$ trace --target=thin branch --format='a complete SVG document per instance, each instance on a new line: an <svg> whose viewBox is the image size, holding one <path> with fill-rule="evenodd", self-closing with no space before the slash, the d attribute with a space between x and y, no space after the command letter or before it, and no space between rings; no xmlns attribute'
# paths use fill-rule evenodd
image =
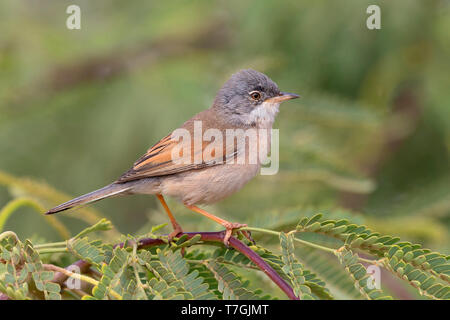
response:
<svg viewBox="0 0 450 320"><path fill-rule="evenodd" d="M99 284L99 281L96 280L92 278L79 273L76 273L60 267L50 264L43 264L44 269L61 273L67 276L67 278L71 277L86 282L95 286ZM122 301L122 298L117 292L112 289L109 289L109 293L117 299Z"/></svg>
<svg viewBox="0 0 450 320"><path fill-rule="evenodd" d="M336 250L336 249L331 248L320 245L304 240L294 237L294 241L313 248L328 252L334 254ZM261 228L251 227L243 227L245 228L241 228L241 230L246 230L260 232L275 235L279 237L281 232ZM378 263L378 260L372 260L363 258L358 256L358 261L359 259L362 263L363 262L375 265ZM293 232L296 233L295 229Z"/></svg>
<svg viewBox="0 0 450 320"><path fill-rule="evenodd" d="M135 242L135 244L133 244L133 250L131 260L131 262L133 270L136 280L137 285L142 295L146 296L143 283L142 284L138 271L138 269L137 264L138 266L137 259L137 250L138 246Z"/></svg>
<svg viewBox="0 0 450 320"><path fill-rule="evenodd" d="M38 250L36 250L39 254L58 253L64 253L68 252L68 249L66 247L63 247L59 248L46 248Z"/></svg>
<svg viewBox="0 0 450 320"><path fill-rule="evenodd" d="M75 278L93 285L96 286L99 282L96 280L87 276L77 273L68 270L51 264L43 264L44 269L51 271L59 272L64 274L68 277L70 277Z"/></svg>
<svg viewBox="0 0 450 320"><path fill-rule="evenodd" d="M68 230L57 218L53 217L43 216L42 213L45 212L44 208L39 203L32 199L24 197L20 197L12 200L7 203L0 211L0 232L2 231L5 224L9 217L21 207L30 207L34 209L34 212L38 213L40 217L44 217L47 223L55 229L64 240L71 237L70 233Z"/></svg>
<svg viewBox="0 0 450 320"><path fill-rule="evenodd" d="M46 243L42 244L38 244L34 245L34 249L48 248L51 247L51 248L58 247L66 247L67 245L67 241L62 241L60 242Z"/></svg>
<svg viewBox="0 0 450 320"><path fill-rule="evenodd" d="M91 265L87 262L82 260L79 260L74 263L70 266L64 269L68 271L67 269L75 269L72 267L77 267L76 271L77 270L80 270L80 273L85 273L89 270L90 266ZM60 270L56 272L52 281L53 282L57 283L62 284L69 278L69 275L61 270Z"/></svg>

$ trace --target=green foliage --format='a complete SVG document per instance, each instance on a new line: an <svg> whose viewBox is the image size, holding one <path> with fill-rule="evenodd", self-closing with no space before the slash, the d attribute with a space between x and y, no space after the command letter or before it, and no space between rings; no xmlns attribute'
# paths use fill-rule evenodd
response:
<svg viewBox="0 0 450 320"><path fill-rule="evenodd" d="M385 266L399 277L409 283L414 287L418 289L420 293L429 297L436 299L450 299L450 287L448 286L450 273L450 264L448 261L450 257L446 257L436 252L432 252L426 249L419 249L417 245L411 245L407 243L403 243L391 247L384 261ZM439 278L447 283L439 283Z"/></svg>
<svg viewBox="0 0 450 320"><path fill-rule="evenodd" d="M210 261L205 264L208 268L214 275L218 282L218 290L222 295L223 300L252 300L257 299L256 294L248 290L236 274L224 265L219 264L214 261Z"/></svg>
<svg viewBox="0 0 450 320"><path fill-rule="evenodd" d="M263 275L257 264L247 256L248 252L222 247L210 251L210 246L218 244L205 242L200 233L190 237L186 234L169 244L166 236L155 234L160 228L153 228L151 233L145 235L148 239L159 240L146 249L138 247L139 239L131 236L121 237L126 241L114 248L112 244L100 239L90 239L87 235L111 229L111 221L103 219L65 242L40 244L34 247L29 239L22 243L13 232L9 231L0 234L0 292L11 299L68 299L76 297L90 300L121 299L194 299L198 300L209 299L271 299L275 297L261 289L256 281L255 274ZM450 299L449 272L449 257L395 237L379 234L361 225L353 224L346 220L323 220L320 213L308 218L302 218L295 229L287 233L249 227L248 230L279 236L279 254L261 245L250 244L246 249L255 253L271 266L276 274L290 285L295 295L302 300L311 299L330 299L348 297L374 299L393 299L381 289L377 289L371 276L363 264L371 264L388 270L416 290L422 296L433 299ZM60 269L56 266L42 263L43 255L56 254L62 253L90 263L90 268L81 275ZM54 270L62 270L69 276L92 285L90 289L73 288L58 280ZM331 247L304 239L315 234L338 240L337 246ZM355 250L376 259L362 258ZM335 262L342 267L337 269Z"/></svg>
<svg viewBox="0 0 450 320"><path fill-rule="evenodd" d="M103 244L98 240L94 241L90 241L86 236L82 238L69 240L67 243L67 247L70 252L75 256L80 259L84 260L97 267L99 267L101 262L105 260L106 256L103 248Z"/></svg>
<svg viewBox="0 0 450 320"><path fill-rule="evenodd" d="M199 277L199 273L196 269L189 273L189 267L187 262L182 257L180 251L173 252L169 249L162 251L158 249L157 254L158 260L154 259L150 261L148 265L146 264L147 268L150 267L148 271L152 272L154 276L160 280L165 280L169 285L174 286L177 290L177 292L183 293L184 299L216 299L215 295L209 292L207 284L203 282L203 278Z"/></svg>
<svg viewBox="0 0 450 320"><path fill-rule="evenodd" d="M399 241L401 238L382 235L372 231L365 226L353 224L344 219L338 220L332 220L318 221L322 218L322 214L318 214L310 218L303 218L297 226L297 231L302 232L312 232L322 234L336 238L343 241L352 248L357 248L367 250L372 253L382 256L384 251L388 250L389 246Z"/></svg>
<svg viewBox="0 0 450 320"><path fill-rule="evenodd" d="M333 293L334 297L341 299L359 299L363 298L360 292L355 287L353 279L349 277L347 272L343 269L341 265L334 263L334 257L321 254L322 252L309 247L303 247L296 250L304 263L310 268L316 272L327 285Z"/></svg>
<svg viewBox="0 0 450 320"><path fill-rule="evenodd" d="M369 283L370 277L367 273L367 270L362 264L358 262L358 255L349 250L344 247L343 247L335 252L338 257L340 262L345 268L353 280L357 289L368 299L380 300L393 299L389 296L385 296L382 291L373 287L372 289Z"/></svg>
<svg viewBox="0 0 450 320"><path fill-rule="evenodd" d="M303 275L303 267L296 259L294 255L294 247L293 234L288 234L280 233L280 241L282 252L282 260L284 264L282 270L288 277L293 287L296 296L304 300L310 300L314 298L311 295L311 291L309 287L305 285L305 278Z"/></svg>
<svg viewBox="0 0 450 320"><path fill-rule="evenodd" d="M11 232L0 233L0 292L6 294L9 298L22 300L25 299L39 298L42 294L44 299L49 300L61 300L60 289L60 285L53 282L54 273L45 269L39 255L33 247L32 243L28 240L23 243L19 240L15 234Z"/></svg>
<svg viewBox="0 0 450 320"><path fill-rule="evenodd" d="M127 279L125 271L127 267L128 257L126 250L117 247L109 264L103 264L101 268L102 277L97 285L92 290L93 298L98 299L105 299L109 293L113 297L121 299L124 294L127 293L132 296L134 290L133 279ZM113 295L113 292L116 292L119 291L119 295ZM89 299L86 296L85 299Z"/></svg>
<svg viewBox="0 0 450 320"><path fill-rule="evenodd" d="M328 235L343 241L344 246L335 252L341 263L352 276L358 289L367 297L376 299L383 298L382 292L368 289L366 285L367 277L364 266L358 262L358 255L353 253L351 249L357 249L364 250L380 258L376 264L382 264L396 275L418 289L420 294L437 299L448 299L450 295L449 279L450 271L449 257L422 247L420 244L414 244L405 241L401 243L400 238L376 233L364 226L352 224L345 220L329 220L321 221L322 215L318 214L310 218L303 218L297 226L297 231L304 232L311 232Z"/></svg>

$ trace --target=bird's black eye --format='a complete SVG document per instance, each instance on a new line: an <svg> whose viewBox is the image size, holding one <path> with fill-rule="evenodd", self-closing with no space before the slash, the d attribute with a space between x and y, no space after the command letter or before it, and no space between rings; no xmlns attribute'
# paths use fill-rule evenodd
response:
<svg viewBox="0 0 450 320"><path fill-rule="evenodd" d="M261 93L258 91L253 91L249 93L250 97L254 100L259 100L261 97Z"/></svg>

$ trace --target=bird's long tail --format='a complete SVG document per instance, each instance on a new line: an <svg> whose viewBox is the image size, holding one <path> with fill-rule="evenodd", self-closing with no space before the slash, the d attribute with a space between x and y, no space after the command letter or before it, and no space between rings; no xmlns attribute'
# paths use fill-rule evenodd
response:
<svg viewBox="0 0 450 320"><path fill-rule="evenodd" d="M118 184L114 183L109 185L102 188L81 196L59 205L56 207L49 210L46 215L52 214L72 208L78 206L90 203L109 197L121 194L129 190L130 186L127 184Z"/></svg>

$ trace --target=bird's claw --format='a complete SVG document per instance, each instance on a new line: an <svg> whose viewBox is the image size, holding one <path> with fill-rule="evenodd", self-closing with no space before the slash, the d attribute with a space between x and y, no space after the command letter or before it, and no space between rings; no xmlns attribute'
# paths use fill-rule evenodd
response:
<svg viewBox="0 0 450 320"><path fill-rule="evenodd" d="M168 242L171 246L174 238L183 233L183 232L182 228L178 225L176 225L175 227L174 225L174 229L168 236ZM181 248L181 254L184 258L185 253L185 247Z"/></svg>
<svg viewBox="0 0 450 320"><path fill-rule="evenodd" d="M177 235L178 237L178 235L183 233L183 231L181 227L182 226L177 225L173 227L175 228L174 229L168 236L168 241L170 244Z"/></svg>
<svg viewBox="0 0 450 320"><path fill-rule="evenodd" d="M223 225L226 229L225 235L223 241L226 247L229 247L229 240L234 230L237 229L248 226L247 224L233 223L228 222ZM250 231L244 230L237 230L237 232L241 234L245 237L252 243L254 244L255 242L251 235Z"/></svg>

